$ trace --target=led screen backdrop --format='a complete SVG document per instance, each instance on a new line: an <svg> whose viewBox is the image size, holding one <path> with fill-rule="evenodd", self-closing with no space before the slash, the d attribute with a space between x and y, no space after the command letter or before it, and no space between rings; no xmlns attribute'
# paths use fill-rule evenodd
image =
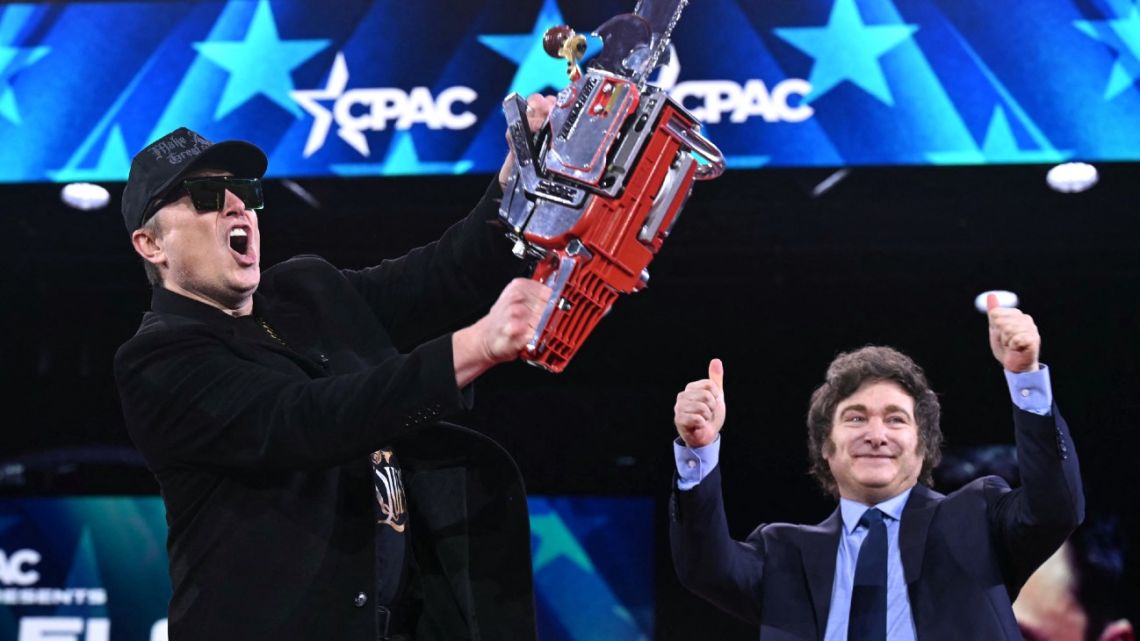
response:
<svg viewBox="0 0 1140 641"><path fill-rule="evenodd" d="M0 4L0 182L125 179L131 154L167 131L185 124L211 138L249 138L270 151L272 176L439 174L493 171L504 156L502 98L509 92L555 92L566 84L564 63L546 57L539 44L545 28L564 22L585 33L615 14L632 10L634 0L373 1L233 0L226 1L100 2ZM725 150L730 167L1054 162L1065 159L1140 160L1140 10L1133 0L1035 0L1029 3L982 0L691 0L675 34L675 55L656 81L707 124L707 134Z"/></svg>
<svg viewBox="0 0 1140 641"><path fill-rule="evenodd" d="M170 594L165 545L166 534L165 511L158 497L92 497L80 498L0 499L0 640L27 641L167 641L166 607ZM647 641L653 638L653 500L648 498L530 497L533 564L540 641Z"/></svg>

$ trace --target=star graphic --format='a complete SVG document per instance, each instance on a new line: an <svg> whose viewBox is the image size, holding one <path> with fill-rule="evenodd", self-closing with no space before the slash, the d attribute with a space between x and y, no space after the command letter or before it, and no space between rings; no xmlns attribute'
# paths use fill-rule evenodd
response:
<svg viewBox="0 0 1140 641"><path fill-rule="evenodd" d="M546 30L553 26L565 24L556 0L545 0L530 34L518 35L479 35L479 41L502 56L518 64L518 68L507 93L516 92L525 97L533 93L538 93L551 88L558 90L568 82L565 60L551 58L543 48L542 41Z"/></svg>
<svg viewBox="0 0 1140 641"><path fill-rule="evenodd" d="M1094 39L1102 42L1118 52L1118 57L1111 71L1105 91L1104 100L1111 100L1133 85L1140 76L1140 6L1134 4L1126 17L1102 21L1084 20L1074 21L1074 27Z"/></svg>
<svg viewBox="0 0 1140 641"><path fill-rule="evenodd" d="M290 96L306 111L313 116L314 121L303 152L303 157L308 158L324 145L333 118L330 110L321 105L319 101L335 100L343 94L349 79L349 73L343 52L338 52L324 89L306 90L295 90L290 92ZM360 131L341 129L337 132L342 139L364 156L369 156L370 152L367 141Z"/></svg>
<svg viewBox="0 0 1140 641"><path fill-rule="evenodd" d="M298 105L289 98L294 88L291 72L330 44L330 40L280 40L268 0L259 1L244 41L205 41L192 44L199 54L231 73L214 116L215 120L219 120L258 94L262 94L297 117L302 115Z"/></svg>
<svg viewBox="0 0 1140 641"><path fill-rule="evenodd" d="M537 573L558 558L564 557L588 573L597 573L588 555L555 511L542 514L532 514L530 518L532 534L537 538L538 542L533 554L533 571Z"/></svg>
<svg viewBox="0 0 1140 641"><path fill-rule="evenodd" d="M894 106L893 97L878 60L882 55L912 36L919 26L907 24L887 25L868 25L862 21L854 0L836 0L826 26L774 28L773 33L815 59L808 79L813 88L805 100L810 102L826 93L843 81L847 79L887 105Z"/></svg>
<svg viewBox="0 0 1140 641"><path fill-rule="evenodd" d="M927 153L927 157L935 164L945 165L950 164L977 164L998 163L1023 164L1060 162L1068 158L1071 153L1051 148L1032 150L1024 150L1019 147L1004 107L996 106L990 121L981 148L973 150Z"/></svg>
<svg viewBox="0 0 1140 641"><path fill-rule="evenodd" d="M100 153L95 166L90 168L78 168L78 162L82 155L78 153L63 169L47 171L49 177L55 182L68 182L122 180L129 174L131 154L129 152L120 126L116 124L111 129L103 149Z"/></svg>
<svg viewBox="0 0 1140 641"><path fill-rule="evenodd" d="M382 175L386 176L438 174L463 174L470 170L473 164L471 160L425 162L420 160L412 137L408 131L401 131L394 134L389 150L384 160L379 163L346 163L330 165L330 170L337 176L363 176Z"/></svg>
<svg viewBox="0 0 1140 641"><path fill-rule="evenodd" d="M50 46L18 47L13 44L16 35L31 16L29 7L14 6L0 12L0 115L14 124L22 123L14 92L10 82L16 74L39 61L50 52Z"/></svg>

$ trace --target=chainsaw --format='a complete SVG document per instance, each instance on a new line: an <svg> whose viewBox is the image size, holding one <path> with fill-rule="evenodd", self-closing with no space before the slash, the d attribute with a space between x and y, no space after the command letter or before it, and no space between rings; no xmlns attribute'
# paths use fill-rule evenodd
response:
<svg viewBox="0 0 1140 641"><path fill-rule="evenodd" d="M647 81L654 70L668 60L671 35L688 0L639 0L633 12L615 16L592 32L604 45L582 68L578 65L587 52L587 38L562 24L544 33L544 50L552 56L566 59L569 84L559 92L549 116L537 131L529 130L526 100L513 92L502 103L515 162L499 210L516 256L537 261L531 278L547 285L553 291L537 326L521 355L523 361L560 373L620 295L637 292L650 282L647 267L668 236L692 190L693 181L714 179L724 171L724 158L718 148L700 133L701 124L663 90Z"/></svg>

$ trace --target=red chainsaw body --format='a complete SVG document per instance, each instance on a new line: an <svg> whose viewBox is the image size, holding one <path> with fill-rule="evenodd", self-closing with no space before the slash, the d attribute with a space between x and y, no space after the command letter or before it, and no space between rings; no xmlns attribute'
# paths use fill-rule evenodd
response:
<svg viewBox="0 0 1140 641"><path fill-rule="evenodd" d="M648 266L668 236L691 191L693 181L715 178L725 167L720 151L700 134L700 123L662 90L595 66L560 92L554 108L540 130L532 133L525 118L526 103L515 93L503 103L516 166L506 186L500 212L518 256L537 259L532 278L551 287L553 293L532 338L521 354L523 360L557 373L563 370L621 294L636 292L648 285ZM640 25L639 19L622 18L611 22L615 29Z"/></svg>
<svg viewBox="0 0 1140 641"><path fill-rule="evenodd" d="M542 339L545 349L538 351L524 351L522 357L553 372L561 371L621 294L633 293L646 285L641 276L659 250L689 194L697 165L690 164L678 189L672 191L665 215L657 231L648 243L639 240L638 235L658 197L675 158L683 151L684 144L662 128L658 128L648 138L640 158L619 197L612 198L597 194L588 195L583 215L569 230L553 239L524 235L528 242L548 249L551 255L537 264L531 278L544 282L557 270L570 238L577 238L593 257L577 264L562 293L569 306L568 311L556 312L546 327ZM662 113L662 119L687 116L667 105Z"/></svg>

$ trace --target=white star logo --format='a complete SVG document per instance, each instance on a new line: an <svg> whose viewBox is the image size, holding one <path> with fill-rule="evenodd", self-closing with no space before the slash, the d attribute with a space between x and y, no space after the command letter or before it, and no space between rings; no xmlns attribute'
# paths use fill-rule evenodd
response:
<svg viewBox="0 0 1140 641"><path fill-rule="evenodd" d="M320 101L335 101L343 95L349 81L349 73L343 52L338 52L330 71L326 85L323 89L303 90L292 90L289 95L315 119L304 148L303 157L307 158L324 146L333 118L333 112L321 105ZM367 140L360 130L338 127L337 135L348 144L365 157L370 156L370 149Z"/></svg>

